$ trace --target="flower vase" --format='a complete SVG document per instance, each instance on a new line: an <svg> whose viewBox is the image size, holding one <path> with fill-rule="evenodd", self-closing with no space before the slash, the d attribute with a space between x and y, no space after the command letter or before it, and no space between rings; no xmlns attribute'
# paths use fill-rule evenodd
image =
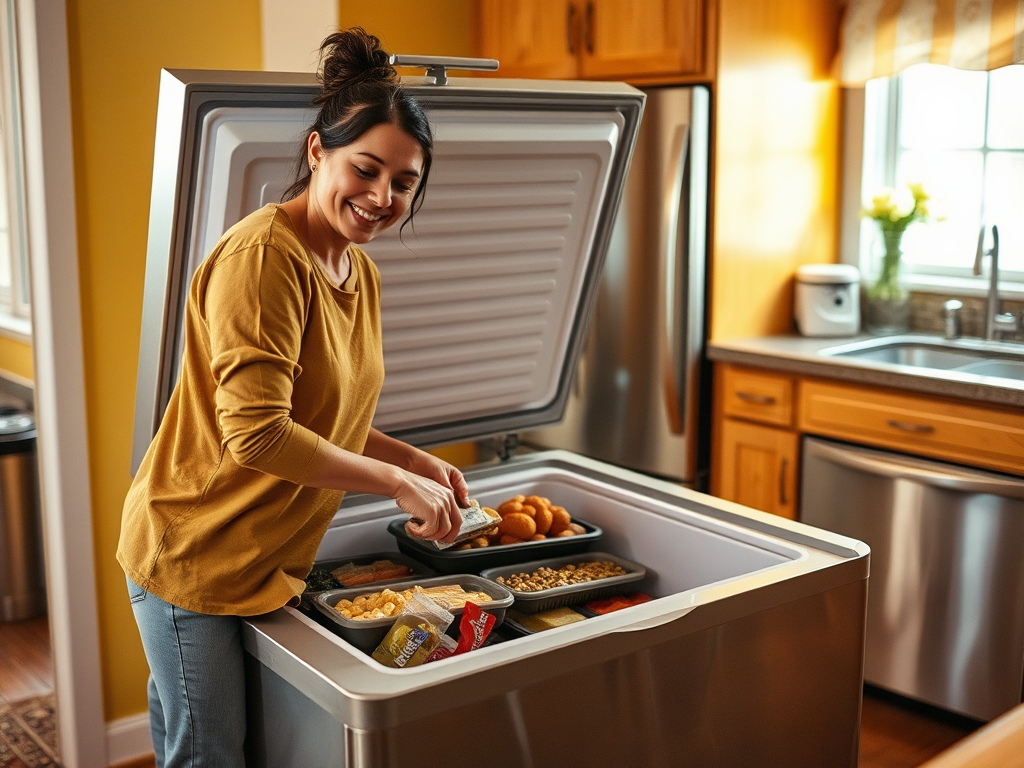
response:
<svg viewBox="0 0 1024 768"><path fill-rule="evenodd" d="M898 334L908 332L910 323L910 311L909 292L899 282L902 260L902 251L901 244L903 232L889 232L883 231L879 240L878 278L866 291L864 314L866 331L873 335L881 336Z"/></svg>

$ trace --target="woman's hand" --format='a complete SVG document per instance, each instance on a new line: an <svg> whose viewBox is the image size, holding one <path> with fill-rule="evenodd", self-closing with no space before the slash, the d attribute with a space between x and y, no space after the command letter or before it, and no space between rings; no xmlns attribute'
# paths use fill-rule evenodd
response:
<svg viewBox="0 0 1024 768"><path fill-rule="evenodd" d="M449 463L427 452L416 450L407 467L412 472L423 477L428 478L451 490L454 494L460 508L470 507L468 486L461 471Z"/></svg>
<svg viewBox="0 0 1024 768"><path fill-rule="evenodd" d="M399 507L411 516L411 520L405 524L406 529L411 535L428 540L451 542L456 538L461 527L462 519L455 493L452 489L433 480L413 472L403 472L401 484L394 498Z"/></svg>
<svg viewBox="0 0 1024 768"><path fill-rule="evenodd" d="M469 507L468 487L462 473L454 466L428 453L371 428L363 454L397 467L401 476L397 487L390 494L402 509L414 518L405 526L410 535L430 540L453 541L461 528L462 516L459 508Z"/></svg>

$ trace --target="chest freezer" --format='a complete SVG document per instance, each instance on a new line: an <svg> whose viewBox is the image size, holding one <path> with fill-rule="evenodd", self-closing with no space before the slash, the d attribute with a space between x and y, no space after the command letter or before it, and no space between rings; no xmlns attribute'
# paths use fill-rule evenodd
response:
<svg viewBox="0 0 1024 768"><path fill-rule="evenodd" d="M546 496L604 531L601 549L647 567L640 588L655 598L638 606L411 669L388 670L299 610L284 608L244 623L248 696L248 764L255 766L562 766L857 765L869 550L860 542L745 508L569 452L550 450L471 468L465 473L473 496L486 505L520 493ZM623 84L405 77L424 106L435 133L436 154L424 205L403 235L393 228L366 247L380 269L386 378L373 424L392 435L423 446L502 435L556 422L562 418L643 107L645 94ZM307 74L165 71L161 82L136 410L135 462L151 440L177 377L184 302L191 273L226 228L288 187L307 124L316 82ZM390 499L351 495L343 503L321 542L319 560L395 549L387 524L402 515ZM472 303L438 301L445 297L474 297Z"/></svg>

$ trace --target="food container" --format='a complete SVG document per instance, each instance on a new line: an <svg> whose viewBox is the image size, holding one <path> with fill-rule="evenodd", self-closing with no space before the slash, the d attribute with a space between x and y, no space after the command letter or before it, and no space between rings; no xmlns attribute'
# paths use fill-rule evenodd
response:
<svg viewBox="0 0 1024 768"><path fill-rule="evenodd" d="M362 587L331 590L320 593L313 602L314 607L328 620L327 625L330 629L354 646L368 653L372 652L383 639L395 621L395 617L359 621L345 618L333 606L343 599L353 600L360 595L380 591L375 584ZM504 619L505 610L513 604L513 596L510 590L495 582L473 575L461 574L440 576L426 579L409 579L384 585L389 589L399 592L417 585L424 587L458 584L468 591L481 591L489 595L493 600L479 606L496 617L495 627L500 626ZM449 610L456 618L448 630L448 634L457 634L463 607Z"/></svg>
<svg viewBox="0 0 1024 768"><path fill-rule="evenodd" d="M556 628L555 626L541 627L528 626L533 619L540 616L543 612L528 615L521 613L517 613L513 610L506 617L505 626L523 636L530 635ZM570 611L579 615L582 619L560 625L567 626L594 617L596 614L589 613L576 606L570 607L566 606L556 610Z"/></svg>
<svg viewBox="0 0 1024 768"><path fill-rule="evenodd" d="M604 536L601 528L573 517L573 521L585 528L585 533L569 537L558 537L537 541L525 541L521 543L455 551L449 550L438 550L429 543L409 535L405 529L403 520L392 520L388 526L388 532L395 536L399 549L404 553L425 563L439 573L479 573L486 569L512 565L541 557L557 557L585 553Z"/></svg>
<svg viewBox="0 0 1024 768"><path fill-rule="evenodd" d="M585 554L539 560L518 565L487 569L481 573L482 577L497 583L497 578L510 576L519 573L530 573L542 567L557 569L569 564L608 560L623 568L627 574L535 592L521 592L510 590L515 599L515 609L523 613L535 613L553 608L572 605L597 598L619 594L633 590L636 583L646 577L646 567L604 552L591 552Z"/></svg>
<svg viewBox="0 0 1024 768"><path fill-rule="evenodd" d="M312 571L321 570L331 571L350 562L356 565L367 565L379 560L389 560L397 565L407 565L412 573L397 579L389 579L371 582L351 588L366 590L371 587L382 586L388 586L399 581L407 581L411 579L429 578L436 575L435 571L427 567L424 563L399 552L380 552L356 557L347 557L328 559L315 562ZM302 594L302 606L308 610L313 610L313 602L318 595L330 590L307 590ZM343 585L334 589L349 589Z"/></svg>

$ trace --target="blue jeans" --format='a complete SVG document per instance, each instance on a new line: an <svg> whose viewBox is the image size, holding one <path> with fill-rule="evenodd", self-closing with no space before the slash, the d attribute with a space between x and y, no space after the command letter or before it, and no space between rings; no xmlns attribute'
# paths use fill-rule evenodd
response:
<svg viewBox="0 0 1024 768"><path fill-rule="evenodd" d="M158 768L244 768L243 744L245 735L245 692L240 617L195 613L170 604L140 588L128 579L128 592L151 672L148 682L148 693L151 729Z"/></svg>

